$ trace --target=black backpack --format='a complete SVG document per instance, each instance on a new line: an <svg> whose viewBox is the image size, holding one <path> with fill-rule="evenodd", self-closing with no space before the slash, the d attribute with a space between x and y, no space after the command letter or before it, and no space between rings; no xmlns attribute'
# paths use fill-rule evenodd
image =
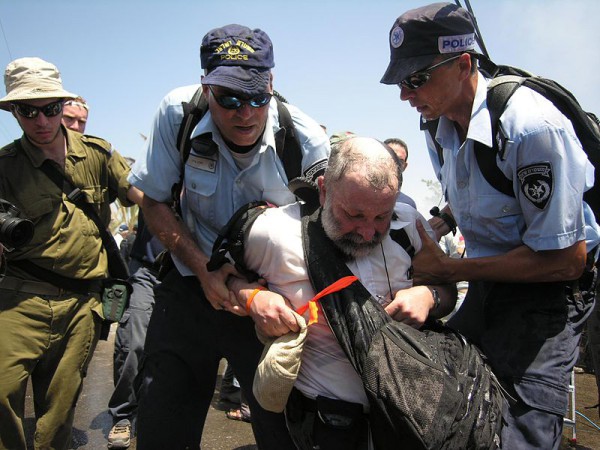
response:
<svg viewBox="0 0 600 450"><path fill-rule="evenodd" d="M305 179L301 175L302 151L290 113L284 105L288 101L275 90L273 94L277 103L280 130L275 134L276 151L283 165L288 181L288 188L299 198L305 201L318 204L318 195L316 185L310 180ZM210 133L190 139L193 130L208 110L208 103L202 93L202 86L200 86L195 93L190 102L182 102L184 114L177 136L177 146L179 150L181 163L183 167L189 157L192 147L198 154L214 154L216 150L216 145L213 141ZM180 196L183 184L184 172L182 169L179 182L172 186L172 197L175 210L180 214ZM314 179L323 172L321 171L314 175Z"/></svg>
<svg viewBox="0 0 600 450"><path fill-rule="evenodd" d="M503 150L498 146L502 139L502 131L498 129L499 119L505 109L507 102L515 91L521 86L526 86L537 92L552 102L559 111L570 120L585 152L595 169L596 175L594 186L583 194L583 199L592 208L597 222L600 222L600 122L594 114L584 111L572 93L556 82L552 80L536 76L522 69L504 65L495 65L491 61L483 59L481 66L481 70L486 77L493 78L488 87L487 98L487 105L491 118L493 142L492 149L479 142L475 142L474 149L478 165L487 182L497 190L509 196L515 197L512 180L508 179L497 166L496 157L503 158ZM421 128L429 132L436 147L440 165L443 165L443 158L442 149L435 139L438 124L438 120L426 121L421 120Z"/></svg>

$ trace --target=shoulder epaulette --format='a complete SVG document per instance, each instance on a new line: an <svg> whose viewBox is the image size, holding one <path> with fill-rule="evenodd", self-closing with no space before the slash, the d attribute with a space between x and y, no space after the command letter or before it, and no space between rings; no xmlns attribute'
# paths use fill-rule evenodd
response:
<svg viewBox="0 0 600 450"><path fill-rule="evenodd" d="M113 149L112 145L107 141L101 138L95 136L89 135L82 135L81 138L83 142L94 145L94 146L99 148L110 154L112 153Z"/></svg>
<svg viewBox="0 0 600 450"><path fill-rule="evenodd" d="M3 157L15 156L17 153L17 149L16 145L13 141L12 143L8 144L0 149L0 158Z"/></svg>

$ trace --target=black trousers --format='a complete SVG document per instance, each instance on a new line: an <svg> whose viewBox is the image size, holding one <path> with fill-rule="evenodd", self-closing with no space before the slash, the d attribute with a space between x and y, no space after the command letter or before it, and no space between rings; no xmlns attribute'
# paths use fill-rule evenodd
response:
<svg viewBox="0 0 600 450"><path fill-rule="evenodd" d="M141 371L137 381L139 402L137 438L137 448L141 450L153 450L199 448L205 420L215 388L218 366L221 358L225 357L231 363L242 388L248 395L248 402L251 409L253 431L259 449L273 450L294 449L285 424L284 416L266 411L259 406L252 393L253 378L263 347L256 337L252 320L247 317L240 317L225 311L216 311L206 299L196 277L183 277L173 268L155 291L156 302L148 328Z"/></svg>

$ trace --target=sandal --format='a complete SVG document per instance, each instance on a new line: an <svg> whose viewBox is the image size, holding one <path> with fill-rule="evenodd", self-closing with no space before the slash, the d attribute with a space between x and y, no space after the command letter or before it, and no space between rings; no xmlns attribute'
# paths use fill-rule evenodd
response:
<svg viewBox="0 0 600 450"><path fill-rule="evenodd" d="M232 420L241 421L249 423L250 419L243 414L240 408L236 408L238 409L231 409L225 413L227 418Z"/></svg>

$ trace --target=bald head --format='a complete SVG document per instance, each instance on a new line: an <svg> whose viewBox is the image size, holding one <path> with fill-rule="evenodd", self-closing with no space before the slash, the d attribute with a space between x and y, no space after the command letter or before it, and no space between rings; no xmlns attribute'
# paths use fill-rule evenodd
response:
<svg viewBox="0 0 600 450"><path fill-rule="evenodd" d="M380 243L388 231L393 214L401 178L400 168L395 155L388 146L372 138L350 137L332 148L327 168L323 177L319 178L320 200L322 207L322 223L325 233L341 251L350 257L357 257L367 254Z"/></svg>
<svg viewBox="0 0 600 450"><path fill-rule="evenodd" d="M355 174L359 175L375 189L380 190L386 187L398 191L401 184L401 173L396 156L388 146L373 138L355 136L345 140L333 148L329 158L328 167L325 173L324 182L328 187L345 177Z"/></svg>

